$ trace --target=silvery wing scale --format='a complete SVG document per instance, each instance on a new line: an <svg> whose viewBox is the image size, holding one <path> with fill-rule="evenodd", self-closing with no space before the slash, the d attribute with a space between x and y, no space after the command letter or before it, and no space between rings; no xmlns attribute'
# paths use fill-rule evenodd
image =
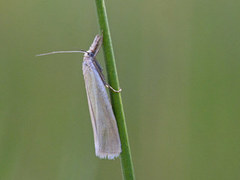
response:
<svg viewBox="0 0 240 180"><path fill-rule="evenodd" d="M121 144L115 117L112 108L105 86L111 88L114 92L119 92L115 90L105 82L104 77L102 73L102 69L98 63L95 58L101 46L102 42L102 36L97 35L94 40L88 51L84 55L83 62L82 66L86 89L89 108L93 130L94 135L95 149L96 156L100 158L114 159L114 158L119 156L121 152Z"/></svg>

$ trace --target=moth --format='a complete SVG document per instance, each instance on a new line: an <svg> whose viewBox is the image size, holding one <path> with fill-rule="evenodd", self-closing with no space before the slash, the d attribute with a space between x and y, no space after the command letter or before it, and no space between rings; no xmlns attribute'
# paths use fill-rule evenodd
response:
<svg viewBox="0 0 240 180"><path fill-rule="evenodd" d="M39 56L61 53L84 53L84 56L82 66L83 73L87 95L89 109L92 125L94 137L95 150L96 156L100 158L113 159L119 156L121 152L121 143L115 116L113 112L112 108L106 89L106 87L117 93L121 92L122 89L116 90L109 85L105 80L104 76L102 72L103 70L98 62L97 63L96 57L101 47L103 39L102 35L96 35L95 38L88 51L56 51L48 53L36 55Z"/></svg>

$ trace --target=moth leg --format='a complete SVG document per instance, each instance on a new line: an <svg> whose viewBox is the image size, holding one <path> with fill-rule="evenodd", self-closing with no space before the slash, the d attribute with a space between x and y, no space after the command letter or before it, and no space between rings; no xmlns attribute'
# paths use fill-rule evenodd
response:
<svg viewBox="0 0 240 180"><path fill-rule="evenodd" d="M119 93L123 90L121 88L118 90L116 90L110 86L110 85L105 82L105 86L108 88L109 88L113 91L117 93Z"/></svg>
<svg viewBox="0 0 240 180"><path fill-rule="evenodd" d="M104 76L102 72L103 70L101 66L95 58L93 61L93 63L94 65L97 70L97 71L99 74L103 82L106 87L111 89L113 92L119 93L123 90L121 88L118 90L116 90L108 84L105 80Z"/></svg>

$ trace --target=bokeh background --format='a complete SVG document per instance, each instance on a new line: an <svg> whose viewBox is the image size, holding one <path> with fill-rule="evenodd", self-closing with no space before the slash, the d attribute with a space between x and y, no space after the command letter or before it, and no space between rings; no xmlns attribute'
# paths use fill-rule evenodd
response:
<svg viewBox="0 0 240 180"><path fill-rule="evenodd" d="M140 180L240 180L240 95L240 1L204 0L150 0L114 1L106 0L107 9L119 76L129 135L136 176ZM94 0L22 0L1 0L0 5L0 180L122 180L119 158L115 161L101 160L95 157L92 130L81 68L82 54L69 54L35 57L36 54L57 50L69 50L88 49L95 35L99 30ZM104 68L102 51L97 57Z"/></svg>

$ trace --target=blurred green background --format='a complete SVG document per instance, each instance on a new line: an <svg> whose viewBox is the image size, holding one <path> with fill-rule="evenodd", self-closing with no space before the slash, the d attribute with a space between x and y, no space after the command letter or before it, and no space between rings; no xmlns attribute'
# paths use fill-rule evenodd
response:
<svg viewBox="0 0 240 180"><path fill-rule="evenodd" d="M140 180L240 180L240 175L240 95L240 1L236 0L225 1L219 0L186 0L114 1L106 0L107 9L119 76L129 135L136 176ZM119 158L115 161L101 160L95 157L92 131L81 67L82 54L69 54L35 57L36 54L57 50L69 50L88 49L94 37L99 31L95 5L95 1L71 0L34 0L13 1L1 0L0 5L0 180L118 180L122 178ZM97 57L104 68L102 51Z"/></svg>

